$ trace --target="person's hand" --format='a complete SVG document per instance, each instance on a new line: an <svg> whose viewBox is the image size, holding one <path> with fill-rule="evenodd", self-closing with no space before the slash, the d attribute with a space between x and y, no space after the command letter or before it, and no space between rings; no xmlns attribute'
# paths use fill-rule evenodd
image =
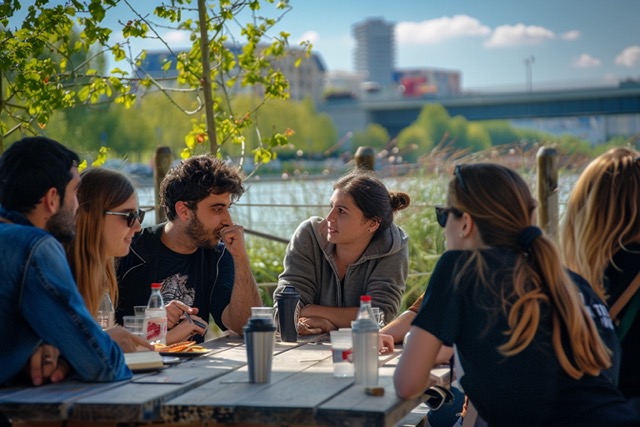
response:
<svg viewBox="0 0 640 427"><path fill-rule="evenodd" d="M143 338L134 334L120 326L115 326L104 331L111 337L112 340L116 342L125 353L137 352L139 346L150 350L154 350L154 347Z"/></svg>
<svg viewBox="0 0 640 427"><path fill-rule="evenodd" d="M194 323L190 323L188 320L184 320L179 323L167 333L166 341L168 345L187 340L190 337L196 334L204 336L206 333L208 326L203 328L203 327L198 326L195 322L198 322L204 325L208 325L204 320L197 316L191 316Z"/></svg>
<svg viewBox="0 0 640 427"><path fill-rule="evenodd" d="M394 350L394 340L393 336L381 333L380 333L378 337L378 343L379 353L383 354L387 353L395 351Z"/></svg>
<svg viewBox="0 0 640 427"><path fill-rule="evenodd" d="M298 321L298 333L301 335L314 335L328 332L332 330L336 330L337 328L333 323L328 320L324 318L316 317L300 317Z"/></svg>
<svg viewBox="0 0 640 427"><path fill-rule="evenodd" d="M68 374L71 370L67 362L60 358L60 354L58 349L48 344L43 344L35 350L25 368L25 371L31 379L34 386L38 386L48 381L55 383L62 381Z"/></svg>
<svg viewBox="0 0 640 427"><path fill-rule="evenodd" d="M234 256L246 254L245 240L244 237L244 227L240 225L235 224L222 228L220 231L220 238L227 248L233 257Z"/></svg>
<svg viewBox="0 0 640 427"><path fill-rule="evenodd" d="M165 307L167 314L167 326L168 330L170 330L180 323L185 317L183 312L187 312L191 315L197 314L199 310L195 307L191 307L181 301L177 300L173 300L166 304Z"/></svg>

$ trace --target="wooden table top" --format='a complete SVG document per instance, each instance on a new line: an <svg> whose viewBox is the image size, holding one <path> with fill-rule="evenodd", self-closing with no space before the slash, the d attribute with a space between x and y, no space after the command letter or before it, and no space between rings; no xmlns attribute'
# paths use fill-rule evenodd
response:
<svg viewBox="0 0 640 427"><path fill-rule="evenodd" d="M333 376L332 358L328 336L301 337L298 343L275 343L271 381L267 384L249 384L246 351L242 337L233 336L216 339L202 344L212 351L156 372L135 374L132 380L114 383L87 383L72 381L38 387L0 388L0 411L10 419L34 422L41 421L67 421L71 424L104 423L136 423L163 422L169 424L204 424L283 425L393 426L420 403L423 399L403 400L396 396L392 381L400 350L380 357L379 386L384 388L384 396L371 396L366 394L363 386L355 386L353 378L337 378ZM431 372L435 383L447 382L449 369L437 369Z"/></svg>

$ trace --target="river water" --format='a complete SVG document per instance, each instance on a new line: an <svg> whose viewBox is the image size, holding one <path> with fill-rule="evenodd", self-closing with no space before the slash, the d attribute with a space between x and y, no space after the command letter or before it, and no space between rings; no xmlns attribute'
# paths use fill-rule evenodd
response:
<svg viewBox="0 0 640 427"><path fill-rule="evenodd" d="M234 221L248 229L287 239L291 236L298 224L312 215L325 216L329 210L329 200L333 191L332 186L335 178L294 180L254 180L245 184L246 191L237 203L232 207L231 214ZM444 203L447 178L443 177L439 179L419 177L394 177L383 179L388 188L407 191L412 198L411 207L415 209L429 208L434 205ZM559 209L562 216L568 195L576 179L577 175L561 175L559 182ZM153 206L153 188L145 186L138 189L140 206ZM155 212L151 210L145 217L144 226L156 224ZM535 188L535 176L528 176L527 180L531 188Z"/></svg>
<svg viewBox="0 0 640 427"><path fill-rule="evenodd" d="M333 180L329 179L315 179L302 181L294 180L265 180L255 181L245 184L246 191L237 203L232 206L231 214L235 223L240 224L249 229L288 239L300 222L312 215L324 216L328 212ZM153 187L139 187L138 193L141 206L153 206ZM152 225L156 223L155 211L150 211L145 217L144 226Z"/></svg>

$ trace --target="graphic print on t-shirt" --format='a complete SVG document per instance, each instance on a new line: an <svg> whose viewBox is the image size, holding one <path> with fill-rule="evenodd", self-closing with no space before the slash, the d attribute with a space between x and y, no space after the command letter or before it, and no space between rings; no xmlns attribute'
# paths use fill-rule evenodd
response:
<svg viewBox="0 0 640 427"><path fill-rule="evenodd" d="M178 300L189 306L193 306L195 299L195 289L187 286L189 276L178 273L164 279L162 282L162 296L165 303L167 303L173 300Z"/></svg>

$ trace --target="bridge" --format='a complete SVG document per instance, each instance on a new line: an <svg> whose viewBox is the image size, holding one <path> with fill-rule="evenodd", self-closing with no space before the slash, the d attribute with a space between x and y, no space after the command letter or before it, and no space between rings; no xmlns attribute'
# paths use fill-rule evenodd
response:
<svg viewBox="0 0 640 427"><path fill-rule="evenodd" d="M365 122L363 128L369 123L376 123L386 128L390 135L395 135L415 121L424 106L431 103L441 104L448 112L451 117L459 115L471 120L519 119L640 114L640 84L622 84L618 87L607 87L597 88L526 92L470 94L439 98L398 98L392 99L373 96L368 96L360 100L328 101L321 109L333 117L340 132L345 123L341 123L348 119L352 126Z"/></svg>

